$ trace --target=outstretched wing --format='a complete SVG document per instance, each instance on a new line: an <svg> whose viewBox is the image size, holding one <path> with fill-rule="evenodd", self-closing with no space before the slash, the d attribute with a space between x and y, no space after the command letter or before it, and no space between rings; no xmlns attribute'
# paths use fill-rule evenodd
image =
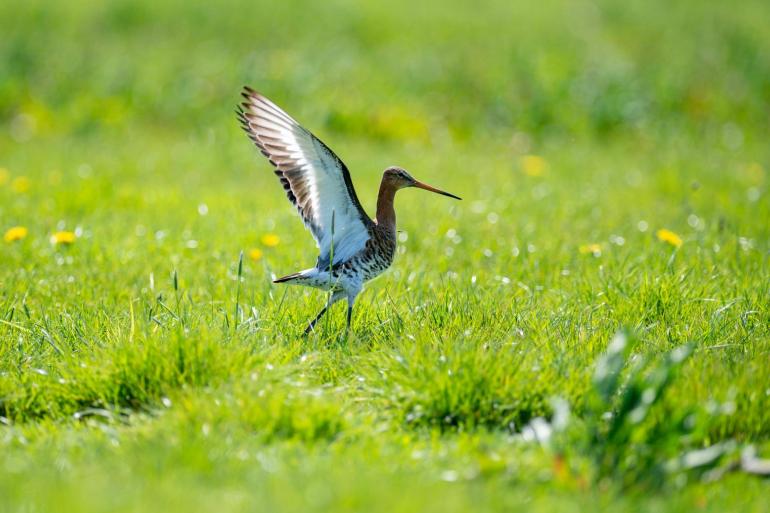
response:
<svg viewBox="0 0 770 513"><path fill-rule="evenodd" d="M245 99L237 111L242 127L259 149L273 165L290 201L295 205L306 226L312 233L320 250L318 267L329 266L333 250L333 263L344 261L365 247L373 223L363 209L355 193L348 170L342 161L322 142L272 102L247 86L242 94Z"/></svg>

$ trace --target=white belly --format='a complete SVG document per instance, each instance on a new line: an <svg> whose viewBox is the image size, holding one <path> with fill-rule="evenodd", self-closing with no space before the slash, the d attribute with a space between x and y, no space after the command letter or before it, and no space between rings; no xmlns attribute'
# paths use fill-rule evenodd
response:
<svg viewBox="0 0 770 513"><path fill-rule="evenodd" d="M294 283L312 287L327 291L337 291L342 290L351 295L357 295L363 285L363 277L360 273L336 272L333 274L326 270L322 271L314 268L301 272L302 278L292 281Z"/></svg>

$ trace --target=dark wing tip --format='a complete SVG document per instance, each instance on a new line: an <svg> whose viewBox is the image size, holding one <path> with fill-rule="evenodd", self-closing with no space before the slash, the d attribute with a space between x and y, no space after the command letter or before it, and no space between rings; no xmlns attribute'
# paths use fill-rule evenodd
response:
<svg viewBox="0 0 770 513"><path fill-rule="evenodd" d="M248 86L244 86L241 92L241 96L250 102L257 102L262 101L266 98L261 93L252 88Z"/></svg>
<svg viewBox="0 0 770 513"><path fill-rule="evenodd" d="M242 97L250 102L252 102L259 99L262 95L258 92L252 88L248 86L243 86L241 93Z"/></svg>

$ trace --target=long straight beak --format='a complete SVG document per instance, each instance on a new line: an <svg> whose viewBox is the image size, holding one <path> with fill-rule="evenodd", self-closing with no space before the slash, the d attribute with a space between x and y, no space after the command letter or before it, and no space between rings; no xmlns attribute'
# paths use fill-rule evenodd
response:
<svg viewBox="0 0 770 513"><path fill-rule="evenodd" d="M446 196L459 200L463 199L448 192L443 191L421 182L417 181L412 186L429 191Z"/></svg>

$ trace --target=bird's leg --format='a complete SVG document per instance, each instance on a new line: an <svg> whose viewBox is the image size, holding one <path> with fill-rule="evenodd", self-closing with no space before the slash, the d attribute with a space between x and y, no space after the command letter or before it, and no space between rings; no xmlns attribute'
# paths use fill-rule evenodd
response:
<svg viewBox="0 0 770 513"><path fill-rule="evenodd" d="M309 324L305 331L304 330L303 336L307 335L314 330L315 326L319 320L326 312L332 305L344 297L344 294L338 291L333 293L329 299L327 304Z"/></svg>
<svg viewBox="0 0 770 513"><path fill-rule="evenodd" d="M328 309L330 305L331 301L330 303L323 307L323 308L317 315L309 324L305 330L303 334L305 336L309 334L310 332L314 330L314 327L318 321L324 314Z"/></svg>
<svg viewBox="0 0 770 513"><path fill-rule="evenodd" d="M347 319L346 331L346 335L350 329L352 317L352 313L355 300L356 296L355 295L351 296L349 295L347 299L348 299Z"/></svg>

